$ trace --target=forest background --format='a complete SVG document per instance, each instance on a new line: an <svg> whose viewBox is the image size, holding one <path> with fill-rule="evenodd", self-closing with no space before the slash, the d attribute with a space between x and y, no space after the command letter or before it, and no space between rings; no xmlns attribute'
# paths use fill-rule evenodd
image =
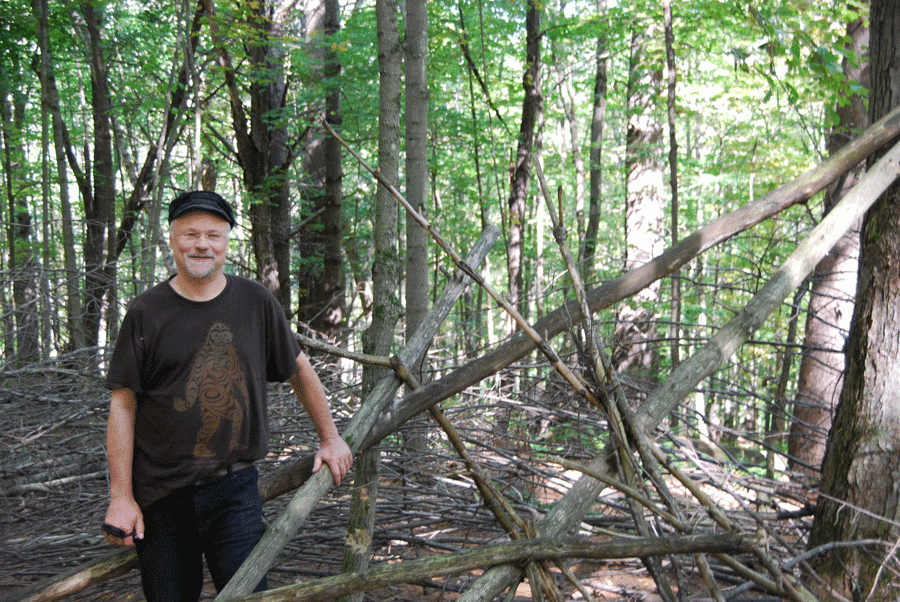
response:
<svg viewBox="0 0 900 602"><path fill-rule="evenodd" d="M129 300L173 271L165 224L165 206L181 189L216 189L239 209L229 255L229 271L260 280L272 291L303 335L344 349L344 358L329 360L335 404L352 414L378 377L347 358L356 353L390 356L411 337L454 274L454 264L427 230L463 255L492 223L500 227L500 239L477 270L484 282L466 290L436 335L416 374L427 383L498 348L523 328L509 313L531 324L585 290L621 277L707 225L770 194L827 159L868 127L868 5L859 3L689 1L680 3L538 2L233 2L2 2L0 6L3 182L2 367L9 383L47 363L102 378L106 355ZM853 229L733 356L689 392L662 424L668 437L720 456L759 459L752 472L774 479L786 475L815 488L844 374L843 353L855 296L859 231ZM765 220L739 227L719 244L597 313L591 334L631 408L638 408L682 361L704 347L716 331L736 317L856 179L852 170L815 195L792 202ZM582 429L565 413L588 402L536 353L447 404L492 434L488 446L563 457L573 440L599 451L609 440L604 428ZM572 332L554 351L590 379L590 343ZM402 438L407 450L441 445L433 434ZM400 195L428 221L416 222L398 201Z"/></svg>

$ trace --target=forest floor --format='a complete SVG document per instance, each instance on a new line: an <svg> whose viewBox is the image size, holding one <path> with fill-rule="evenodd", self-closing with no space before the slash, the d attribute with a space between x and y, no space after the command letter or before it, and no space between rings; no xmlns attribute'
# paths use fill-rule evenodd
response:
<svg viewBox="0 0 900 602"><path fill-rule="evenodd" d="M108 396L99 377L53 366L7 375L0 398L0 539L0 600L16 599L13 593L111 553L99 532L108 500L104 445ZM480 502L472 481L435 426L415 418L406 430L384 441L372 563L392 563L506 540L503 531ZM498 440L485 415L505 406L497 403L449 415L458 425L479 463L522 517L535 521L570 488L579 474L554 462L557 456L585 464L597 451L596 438L606 428L594 410L577 407L576 401L546 398L545 405L509 401L523 436ZM759 469L739 470L729 462L685 456L685 448L672 446L672 453L682 455L693 476L731 519L749 534L769 529L767 550L780 566L802 553L810 522L811 484L798 478L764 479ZM340 573L352 483L333 490L318 505L268 575L273 587ZM610 561L568 560L563 565L581 582L578 590L556 565L550 569L564 599L659 601L656 585L640 560ZM275 386L270 397L273 453L260 464L262 473L309 451L314 436L304 415L296 411L287 390ZM367 592L365 599L419 602L455 599L479 573L468 572L446 578L423 577L414 583ZM635 533L625 500L617 490L606 489L581 524L579 535L597 538ZM691 557L671 557L663 560L663 573L683 600L710 600ZM89 587L66 600L143 601L137 570ZM718 588L737 599L774 600L771 595L750 589L734 570L710 560ZM707 511L673 483L672 489L692 522L707 524ZM278 499L266 504L267 521L277 517L286 500ZM511 600L535 600L526 580L520 585ZM416 439L427 441L426 451L407 452L401 443ZM345 424L353 410L339 401L335 410L340 423ZM213 590L207 582L205 599L211 599Z"/></svg>

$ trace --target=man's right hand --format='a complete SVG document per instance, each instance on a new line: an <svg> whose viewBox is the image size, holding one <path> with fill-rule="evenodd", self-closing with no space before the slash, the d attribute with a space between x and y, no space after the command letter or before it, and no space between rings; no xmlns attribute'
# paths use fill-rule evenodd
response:
<svg viewBox="0 0 900 602"><path fill-rule="evenodd" d="M138 505L134 500L127 500L117 501L113 500L110 504L104 522L104 537L108 543L120 547L127 547L134 546L134 539L143 539L144 533L144 526L142 514Z"/></svg>

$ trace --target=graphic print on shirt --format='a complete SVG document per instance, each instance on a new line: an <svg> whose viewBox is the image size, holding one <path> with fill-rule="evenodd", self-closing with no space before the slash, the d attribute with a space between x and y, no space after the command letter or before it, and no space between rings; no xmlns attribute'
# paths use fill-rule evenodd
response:
<svg viewBox="0 0 900 602"><path fill-rule="evenodd" d="M236 350L232 344L233 334L225 323L216 323L211 326L204 343L195 359L186 387L184 399L176 398L173 405L177 411L188 411L198 402L201 423L194 448L194 456L199 457L215 457L218 451L213 449L212 442L216 433L230 423L231 433L230 447L228 451L238 448L239 437L249 396L243 374L240 369Z"/></svg>

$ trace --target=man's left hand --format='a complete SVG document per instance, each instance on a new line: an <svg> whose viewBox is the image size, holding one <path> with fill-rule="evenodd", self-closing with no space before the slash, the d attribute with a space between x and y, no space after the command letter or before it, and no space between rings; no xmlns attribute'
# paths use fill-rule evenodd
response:
<svg viewBox="0 0 900 602"><path fill-rule="evenodd" d="M335 437L322 442L321 446L315 455L314 463L312 471L314 473L318 472L324 462L330 469L336 486L340 485L343 479L348 473L353 462L352 453L347 443L341 437Z"/></svg>

